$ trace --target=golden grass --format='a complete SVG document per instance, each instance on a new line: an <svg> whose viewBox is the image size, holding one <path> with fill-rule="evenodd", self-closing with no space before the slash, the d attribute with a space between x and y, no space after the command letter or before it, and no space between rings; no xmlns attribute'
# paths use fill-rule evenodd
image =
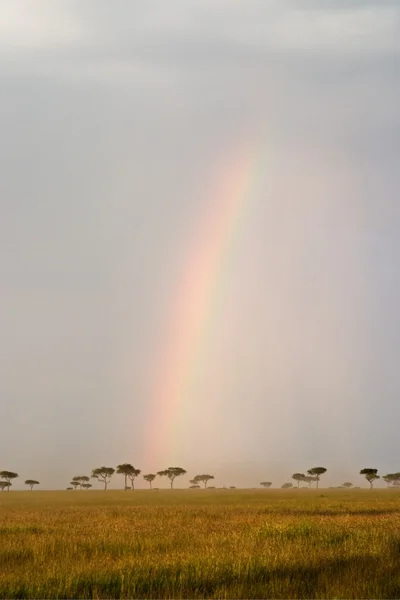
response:
<svg viewBox="0 0 400 600"><path fill-rule="evenodd" d="M123 491L0 492L0 598L301 598L400 598L400 490L313 490L228 490Z"/></svg>

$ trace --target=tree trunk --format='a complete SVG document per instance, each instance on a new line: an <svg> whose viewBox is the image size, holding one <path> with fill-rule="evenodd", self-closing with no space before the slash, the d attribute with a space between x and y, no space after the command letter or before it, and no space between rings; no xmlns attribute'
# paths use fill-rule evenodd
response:
<svg viewBox="0 0 400 600"><path fill-rule="evenodd" d="M124 474L125 482L124 490L127 491L127 474Z"/></svg>
<svg viewBox="0 0 400 600"><path fill-rule="evenodd" d="M171 490L173 489L173 480L172 478L170 482Z"/></svg>
<svg viewBox="0 0 400 600"><path fill-rule="evenodd" d="M207 481L204 482L204 487L207 488Z"/></svg>
<svg viewBox="0 0 400 600"><path fill-rule="evenodd" d="M151 491L152 489L152 481L149 481L150 489Z"/></svg>
<svg viewBox="0 0 400 600"><path fill-rule="evenodd" d="M317 478L316 483L317 491L319 487L319 478Z"/></svg>
<svg viewBox="0 0 400 600"><path fill-rule="evenodd" d="M104 490L107 490L107 482L108 481L104 480Z"/></svg>

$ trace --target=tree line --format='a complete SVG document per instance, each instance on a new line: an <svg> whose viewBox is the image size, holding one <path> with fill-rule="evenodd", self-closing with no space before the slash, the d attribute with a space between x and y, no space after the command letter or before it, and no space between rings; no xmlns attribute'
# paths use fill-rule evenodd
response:
<svg viewBox="0 0 400 600"><path fill-rule="evenodd" d="M93 479L103 484L105 491L115 473L124 476L124 490L135 490L135 479L141 474L141 470L128 463L122 463L115 468L103 466L93 469L90 476L86 475L78 475L73 477L67 489L88 489L93 487L89 480ZM310 489L315 482L317 490L322 475L328 470L324 467L312 467L305 473L296 472L291 477L297 484L298 489L301 483L306 483ZM142 475L143 479L148 483L150 490L156 477L165 477L169 480L170 488L173 489L175 479L187 473L185 469L178 467L170 467L155 473L147 473ZM0 490L10 490L13 480L19 477L18 473L4 470L0 474ZM198 474L191 479L189 487L193 489L200 488L202 483L205 489L214 476L209 474ZM370 468L364 468L358 473L364 476L372 489L375 481L382 478L378 475L378 469ZM382 476L388 487L400 487L400 472ZM35 486L40 485L40 482L34 479L26 479L25 483L32 491ZM293 482L286 482L280 487L284 489L294 488ZM272 482L264 481L259 484L266 489L272 487ZM355 487L351 482L346 482L338 487L347 488ZM236 486L230 486L232 490Z"/></svg>

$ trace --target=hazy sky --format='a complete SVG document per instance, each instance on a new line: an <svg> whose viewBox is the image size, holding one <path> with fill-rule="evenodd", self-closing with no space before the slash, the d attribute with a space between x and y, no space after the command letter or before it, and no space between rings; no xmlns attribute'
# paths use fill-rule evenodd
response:
<svg viewBox="0 0 400 600"><path fill-rule="evenodd" d="M400 368L400 199L400 8L398 0L140 0L2 1L0 5L0 294L0 466L43 481L43 487L65 486L72 476L99 466L130 462L148 473L176 463L194 473L203 470L218 474L218 484L257 485L264 477L280 485L293 473L320 464L328 468L327 483L341 483L340 477L362 483L356 472L367 465L385 471L399 470ZM206 319L202 352L193 352L191 382L167 426L160 422L163 399L154 396L171 336L179 335L180 322L171 321L185 268L199 248L195 233L201 223L212 220L213 183L233 179L229 160L246 145L254 155L254 185L228 258L220 269L219 295Z"/></svg>

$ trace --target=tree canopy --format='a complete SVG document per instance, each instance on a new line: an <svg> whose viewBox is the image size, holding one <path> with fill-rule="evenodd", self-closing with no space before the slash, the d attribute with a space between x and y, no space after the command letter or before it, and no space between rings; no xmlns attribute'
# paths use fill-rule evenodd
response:
<svg viewBox="0 0 400 600"><path fill-rule="evenodd" d="M308 475L315 477L314 481L316 481L317 486L316 486L318 490L318 485L320 480L320 476L325 473L327 469L323 467L313 467L307 471Z"/></svg>
<svg viewBox="0 0 400 600"><path fill-rule="evenodd" d="M185 469L178 467L168 467L168 468L162 471L157 472L157 475L161 476L165 476L169 478L170 482L171 489L173 489L173 484L176 477L184 475L187 471Z"/></svg>
<svg viewBox="0 0 400 600"><path fill-rule="evenodd" d="M371 490L373 488L373 484L375 480L380 479L380 477L377 473L378 469L369 468L365 468L360 471L360 475L364 475L366 479L369 482Z"/></svg>
<svg viewBox="0 0 400 600"><path fill-rule="evenodd" d="M156 476L156 474L148 473L150 474L144 474L143 476L144 480L148 482L149 484L150 489L152 489L152 483L154 480Z"/></svg>
<svg viewBox="0 0 400 600"><path fill-rule="evenodd" d="M107 467L103 466L93 470L92 473L91 477L100 481L105 484L104 485L104 490L107 490L108 485L111 480L112 476L115 472L115 469L111 467Z"/></svg>
<svg viewBox="0 0 400 600"><path fill-rule="evenodd" d="M34 486L37 485L39 485L39 481L31 479L27 479L24 484L30 486L31 491L32 491Z"/></svg>

